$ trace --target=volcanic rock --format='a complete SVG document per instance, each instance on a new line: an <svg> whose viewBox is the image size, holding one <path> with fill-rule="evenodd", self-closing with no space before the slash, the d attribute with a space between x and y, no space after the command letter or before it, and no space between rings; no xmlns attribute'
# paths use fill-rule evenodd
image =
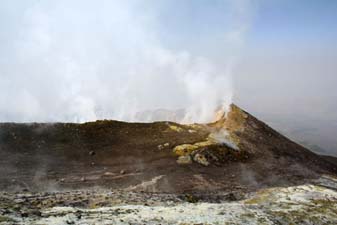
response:
<svg viewBox="0 0 337 225"><path fill-rule="evenodd" d="M262 187L271 187L306 183L323 175L336 175L336 160L318 155L288 139L237 106L231 105L230 110L226 115L222 115L217 122L206 124L179 124L171 122L137 123L130 123L106 120L79 124L71 123L58 123L48 124L34 123L28 124L0 123L0 162L1 168L7 168L0 170L0 190L19 190L23 188L33 191L41 191L51 188L52 184L57 184L57 189L74 189L90 187L98 187L113 189L121 189L139 185L144 181L153 179L160 176L164 177L156 182L152 188L146 191L181 193L188 191L196 192L223 191L231 191L236 187L240 186L245 192L254 191ZM121 171L108 176L103 175L105 170L110 171ZM95 166L92 166L92 158L95 154ZM36 147L43 142L43 148ZM190 164L190 159L196 162ZM202 174L202 179L197 175ZM158 145L162 150L158 151ZM15 183L10 181L16 179Z"/></svg>

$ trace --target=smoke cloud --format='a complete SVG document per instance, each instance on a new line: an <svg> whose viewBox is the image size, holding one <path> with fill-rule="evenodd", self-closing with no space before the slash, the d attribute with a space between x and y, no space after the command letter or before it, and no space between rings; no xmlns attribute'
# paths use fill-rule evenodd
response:
<svg viewBox="0 0 337 225"><path fill-rule="evenodd" d="M221 107L226 110L231 102L233 94L232 85L232 70L235 65L237 54L243 42L244 35L249 25L250 1L220 1L221 4L226 5L229 23L227 27L218 27L222 37L212 44L224 51L221 63L212 59L211 53L199 54L192 51L193 45L186 42L186 49L177 44L172 46L173 40L168 44L164 35L161 13L168 8L168 4L179 4L174 1L161 1L94 1L62 1L29 1L25 2L5 1L1 10L0 25L4 25L1 33L0 56L0 121L28 122L33 121L51 122L60 121L81 122L102 119L112 119L130 121L139 121L136 115L143 111L162 109L173 110L184 109L185 114L181 122L208 122L214 118L214 112ZM200 48L208 49L206 41ZM174 10L171 16L165 19L174 18ZM201 38L208 34L200 34ZM166 120L163 117L156 120Z"/></svg>

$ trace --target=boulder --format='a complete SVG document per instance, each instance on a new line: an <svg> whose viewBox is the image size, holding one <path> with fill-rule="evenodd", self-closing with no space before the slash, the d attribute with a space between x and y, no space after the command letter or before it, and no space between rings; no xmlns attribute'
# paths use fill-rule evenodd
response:
<svg viewBox="0 0 337 225"><path fill-rule="evenodd" d="M177 162L179 164L191 164L192 162L191 156L189 155L185 155L187 156L182 156L178 157Z"/></svg>

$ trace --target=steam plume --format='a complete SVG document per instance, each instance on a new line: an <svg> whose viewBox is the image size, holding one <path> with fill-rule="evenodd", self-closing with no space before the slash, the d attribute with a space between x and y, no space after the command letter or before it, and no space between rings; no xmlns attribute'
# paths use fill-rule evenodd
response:
<svg viewBox="0 0 337 225"><path fill-rule="evenodd" d="M164 6L154 1L141 2L133 1L75 1L37 2L18 9L11 5L13 1L8 1L4 5L13 11L7 9L8 19L14 27L10 37L4 36L7 47L0 45L2 49L0 65L0 121L33 121L65 121L80 122L101 119L113 119L131 121L139 120L137 113L147 110L166 109L171 110L186 109L182 122L207 122L212 120L220 105L225 111L232 100L232 67L234 66L237 49L242 43L242 39L248 25L246 17L250 1L223 1L229 5L233 23L224 30L220 45L226 46L227 53L220 65L209 57L195 54L186 49L167 47L159 31L160 24L157 10ZM22 16L15 14L15 10L22 11ZM145 8L152 4L152 9ZM162 121L166 118L156 118ZM145 120L151 121L152 117Z"/></svg>

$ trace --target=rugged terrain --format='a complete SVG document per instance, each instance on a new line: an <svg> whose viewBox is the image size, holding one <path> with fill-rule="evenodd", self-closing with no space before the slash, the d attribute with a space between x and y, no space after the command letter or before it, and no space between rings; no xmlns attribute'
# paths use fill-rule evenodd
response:
<svg viewBox="0 0 337 225"><path fill-rule="evenodd" d="M273 223L274 208L279 214L281 224L299 221L309 209L316 213L313 218L302 223L334 223L333 218L337 218L337 205L336 181L337 167L335 158L319 156L281 135L265 124L233 104L227 115L220 116L216 122L209 124L198 124L184 125L171 122L139 123L130 123L106 120L79 124L65 123L43 124L34 123L26 124L4 123L0 125L0 190L4 191L0 194L0 223L31 223L49 224L48 218L52 217L58 223L133 223L137 224L149 221L154 224L170 221L166 223L215 223L221 221L244 223L238 219L246 216L256 223L264 222ZM205 217L194 217L193 214L207 214L207 210L216 214L210 220ZM284 215L286 206L288 211L297 210L293 217ZM226 207L237 211L224 212ZM170 217L171 213L176 213L177 217ZM98 213L102 221L96 221ZM182 216L186 210L186 219ZM130 214L140 216L135 218Z"/></svg>
<svg viewBox="0 0 337 225"><path fill-rule="evenodd" d="M240 200L236 199L233 194L203 195L181 195L162 193L149 193L127 191L87 190L67 191L50 193L46 192L40 193L0 193L1 207L0 223L9 224L118 224L249 224L337 224L337 210L336 206L337 196L337 180L330 177L322 177L311 184L263 189L255 193L247 194Z"/></svg>

